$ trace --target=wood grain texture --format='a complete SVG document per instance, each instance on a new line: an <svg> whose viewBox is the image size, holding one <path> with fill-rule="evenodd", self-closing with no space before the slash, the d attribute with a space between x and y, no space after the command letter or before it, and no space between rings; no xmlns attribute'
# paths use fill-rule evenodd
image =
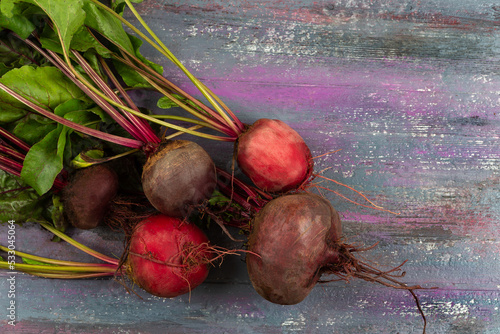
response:
<svg viewBox="0 0 500 334"><path fill-rule="evenodd" d="M147 0L136 7L171 50L248 124L260 117L281 118L302 134L316 156L338 149L342 151L316 159L316 172L357 188L398 215L362 208L330 193L323 192L342 214L346 239L367 245L379 242L377 247L363 255L388 269L407 259L405 282L440 287L417 292L429 322L428 333L500 333L500 93L500 4L490 0L377 0L301 1ZM250 285L242 258L228 258L220 268L213 268L209 281L195 290L192 295L166 301L141 294L144 299L126 293L120 284L111 280L67 281L40 280L18 274L19 323L14 333L296 333L421 333L422 323L410 294L359 281L320 284L304 302L295 306L274 306L258 296ZM81 258L78 254L47 246L49 236L32 225L17 229L19 250ZM120 237L85 231L75 236L106 253L121 251ZM166 74L190 92L195 92L185 78L154 51L144 45L145 56L166 66ZM228 166L232 146L202 142L220 166ZM331 183L324 184L356 200L362 200L350 191ZM139 94L136 98L146 107L154 108L154 98ZM0 274L0 297L4 300L8 283ZM220 231L215 230L212 237L224 244ZM8 328L0 314L1 330Z"/></svg>

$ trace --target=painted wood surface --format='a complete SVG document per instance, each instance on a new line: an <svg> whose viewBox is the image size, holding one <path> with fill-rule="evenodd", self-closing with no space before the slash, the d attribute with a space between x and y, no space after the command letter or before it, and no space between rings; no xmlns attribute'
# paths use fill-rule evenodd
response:
<svg viewBox="0 0 500 334"><path fill-rule="evenodd" d="M341 149L316 160L316 171L360 190L381 205L399 213L395 215L354 205L331 193L324 193L341 212L347 240L367 245L379 242L378 246L363 255L388 269L406 260L404 282L439 288L417 292L428 320L428 333L500 333L500 37L500 3L490 0L375 0L303 1L146 0L137 8L172 51L249 124L260 117L281 118L303 135L315 156ZM169 300L125 293L124 287L114 280L61 281L37 279L19 274L17 278L18 323L15 328L7 327L0 311L0 327L17 333L421 333L422 323L410 294L361 281L335 282L318 285L304 302L294 306L276 306L260 298L251 287L242 258L227 258L220 268L213 268L208 281L188 296ZM83 258L65 246L49 244L49 235L31 224L16 230L18 249L56 256ZM74 233L75 238L108 254L122 252L121 236L99 231ZM194 92L183 76L151 49L144 47L145 56L166 66L166 74L187 89ZM220 166L227 167L231 151L230 144L202 143ZM0 297L4 301L8 286L5 274L0 274ZM154 108L154 98L142 94L136 97L146 107ZM330 188L358 200L353 193L330 182ZM211 236L223 245L231 246L218 229Z"/></svg>

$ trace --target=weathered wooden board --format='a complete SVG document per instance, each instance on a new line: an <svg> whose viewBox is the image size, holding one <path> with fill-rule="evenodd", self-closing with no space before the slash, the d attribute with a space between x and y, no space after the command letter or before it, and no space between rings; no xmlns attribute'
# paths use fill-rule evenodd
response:
<svg viewBox="0 0 500 334"><path fill-rule="evenodd" d="M281 118L303 134L315 155L342 150L316 159L316 171L358 189L397 215L354 205L331 193L323 192L341 212L347 240L368 245L381 242L364 256L388 268L406 260L404 282L440 287L417 292L429 322L428 333L500 333L500 105L500 4L490 0L379 0L299 1L147 0L137 8L172 51L248 123L262 117ZM304 302L295 306L277 306L264 301L252 290L241 258L228 258L220 268L214 268L207 283L193 291L192 295L170 300L127 294L118 282L103 280L75 281L50 281L17 275L18 326L10 329L0 315L1 328L18 333L314 333L421 333L422 323L410 294L360 281L328 283L318 286ZM18 248L56 256L82 258L62 245L48 247L49 235L30 225L16 230ZM121 253L121 238L96 232L76 232L76 238L107 253ZM186 79L152 49L145 46L143 54L166 66L166 74L194 93ZM227 166L231 152L230 144L203 143L221 166ZM358 201L354 193L332 183L322 183ZM4 274L0 275L0 295L3 301L9 288ZM138 95L144 106L154 108L154 97ZM225 241L220 231L212 231L214 239Z"/></svg>

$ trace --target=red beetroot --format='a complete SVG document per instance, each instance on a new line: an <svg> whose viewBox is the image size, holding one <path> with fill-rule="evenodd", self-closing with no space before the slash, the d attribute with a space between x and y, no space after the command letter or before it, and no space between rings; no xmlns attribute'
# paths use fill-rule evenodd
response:
<svg viewBox="0 0 500 334"><path fill-rule="evenodd" d="M208 237L198 227L185 221L159 214L150 217L138 224L133 233L130 240L127 266L129 275L134 282L151 294L161 297L175 297L189 292L205 280L209 272L209 266L213 255L210 249Z"/></svg>
<svg viewBox="0 0 500 334"><path fill-rule="evenodd" d="M252 125L239 137L237 147L237 161L240 168L254 183L258 187L268 192L279 193L297 188L309 178L313 169L313 163L311 153L303 139L298 133L285 123L279 120L267 119L259 119Z"/></svg>

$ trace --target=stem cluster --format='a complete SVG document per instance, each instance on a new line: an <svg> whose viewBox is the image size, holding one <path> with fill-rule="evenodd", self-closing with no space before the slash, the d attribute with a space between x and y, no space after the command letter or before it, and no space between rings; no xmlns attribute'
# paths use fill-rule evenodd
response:
<svg viewBox="0 0 500 334"><path fill-rule="evenodd" d="M26 155L30 148L30 146L9 132L0 127L0 169L15 176L20 177ZM56 190L62 190L66 184L64 173L60 173L58 177L54 180L53 189Z"/></svg>
<svg viewBox="0 0 500 334"><path fill-rule="evenodd" d="M33 275L48 278L75 279L122 275L119 260L100 253L80 243L46 223L40 223L40 225L71 245L105 263L89 263L59 260L34 255L18 251L14 254L22 258L38 262L39 264L32 264L18 263L14 264L13 270L27 273ZM11 263L4 261L0 261L0 269L11 269ZM0 245L0 250L6 252L10 251L7 247Z"/></svg>

